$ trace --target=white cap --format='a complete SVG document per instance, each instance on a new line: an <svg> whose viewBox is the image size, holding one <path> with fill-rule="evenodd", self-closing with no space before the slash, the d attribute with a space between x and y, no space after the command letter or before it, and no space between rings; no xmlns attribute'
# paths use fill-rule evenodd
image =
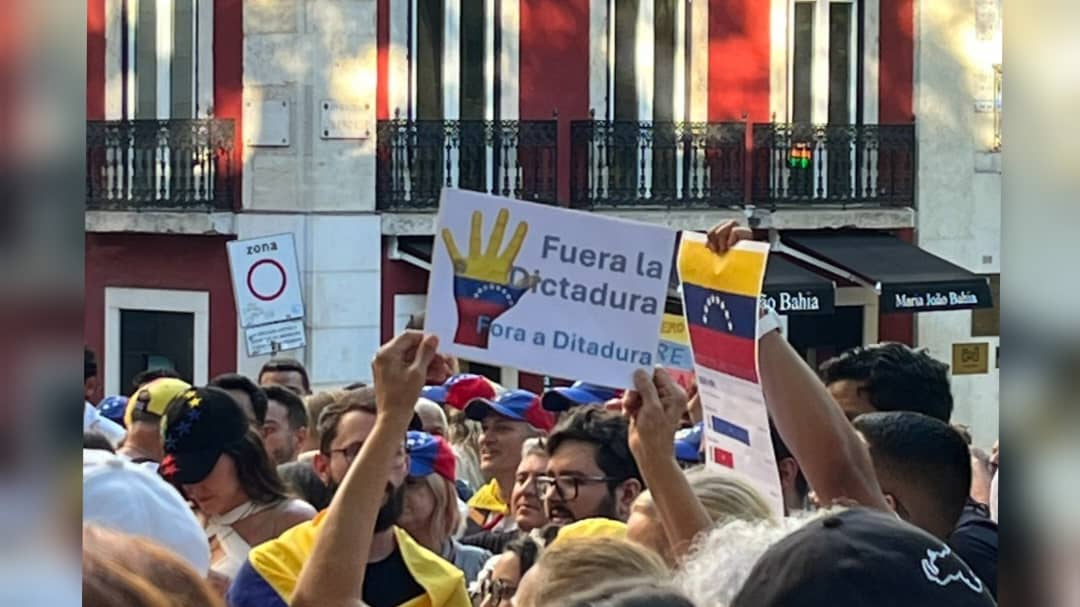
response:
<svg viewBox="0 0 1080 607"><path fill-rule="evenodd" d="M124 457L101 450L83 450L83 521L148 539L176 553L193 566L199 574L204 576L209 572L210 552L207 536L190 508L176 489L161 478Z"/></svg>

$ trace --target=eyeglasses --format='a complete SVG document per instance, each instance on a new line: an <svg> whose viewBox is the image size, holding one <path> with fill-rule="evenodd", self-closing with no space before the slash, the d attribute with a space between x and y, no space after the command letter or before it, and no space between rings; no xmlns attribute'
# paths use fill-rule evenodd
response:
<svg viewBox="0 0 1080 607"><path fill-rule="evenodd" d="M615 477L603 476L584 477L578 476L537 476L535 479L538 492L542 498L553 485L557 494L562 501L572 501L578 497L580 486L583 484L604 483L622 480Z"/></svg>
<svg viewBox="0 0 1080 607"><path fill-rule="evenodd" d="M517 591L517 586L509 584L500 580L494 580L489 578L482 581L479 590L479 596L482 602L497 605L503 601L511 599Z"/></svg>
<svg viewBox="0 0 1080 607"><path fill-rule="evenodd" d="M332 449L330 452L331 456L335 453L341 453L347 462L352 462L358 455L364 443L353 443L343 448L337 449Z"/></svg>

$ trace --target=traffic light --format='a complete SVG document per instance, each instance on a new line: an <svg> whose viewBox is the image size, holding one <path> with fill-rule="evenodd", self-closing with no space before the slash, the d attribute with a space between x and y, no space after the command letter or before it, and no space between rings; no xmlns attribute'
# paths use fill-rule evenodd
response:
<svg viewBox="0 0 1080 607"><path fill-rule="evenodd" d="M791 149L789 157L789 166L794 169L796 168L807 169L811 166L812 153L809 145L802 143L795 143Z"/></svg>

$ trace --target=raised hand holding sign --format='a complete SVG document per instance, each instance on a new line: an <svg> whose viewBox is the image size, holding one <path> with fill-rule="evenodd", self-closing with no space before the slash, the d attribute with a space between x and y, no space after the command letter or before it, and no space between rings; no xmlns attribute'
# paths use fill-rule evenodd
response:
<svg viewBox="0 0 1080 607"><path fill-rule="evenodd" d="M528 280L516 285L511 283L513 264L520 251L528 231L528 225L525 221L518 224L505 251L499 252L509 219L509 211L504 208L499 210L486 250L481 252L483 217L480 211L472 212L468 256L462 256L449 229L443 228L441 235L454 268L454 295L458 313L458 324L453 342L481 348L487 348L491 322L516 305L532 285Z"/></svg>

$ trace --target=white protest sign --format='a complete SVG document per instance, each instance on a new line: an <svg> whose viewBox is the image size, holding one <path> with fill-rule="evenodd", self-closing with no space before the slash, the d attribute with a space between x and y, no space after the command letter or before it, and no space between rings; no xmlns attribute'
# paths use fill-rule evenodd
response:
<svg viewBox="0 0 1080 607"><path fill-rule="evenodd" d="M467 359L613 387L630 387L633 370L655 364L676 232L666 227L610 218L594 214L465 191L445 189L440 203L427 302L425 330L440 336L440 351Z"/></svg>
<svg viewBox="0 0 1080 607"><path fill-rule="evenodd" d="M303 318L304 312L294 240L292 234L280 234L251 239L231 241L226 243L234 291L237 312L241 327L246 328L278 322Z"/></svg>
<svg viewBox="0 0 1080 607"><path fill-rule="evenodd" d="M707 248L705 235L683 232L678 258L679 271L682 282L683 307L700 395L703 413L706 466L739 476L753 485L770 504L778 517L784 514L783 498L770 434L768 412L760 383L757 365L758 326L762 285L770 248L767 243L741 241L720 257Z"/></svg>

